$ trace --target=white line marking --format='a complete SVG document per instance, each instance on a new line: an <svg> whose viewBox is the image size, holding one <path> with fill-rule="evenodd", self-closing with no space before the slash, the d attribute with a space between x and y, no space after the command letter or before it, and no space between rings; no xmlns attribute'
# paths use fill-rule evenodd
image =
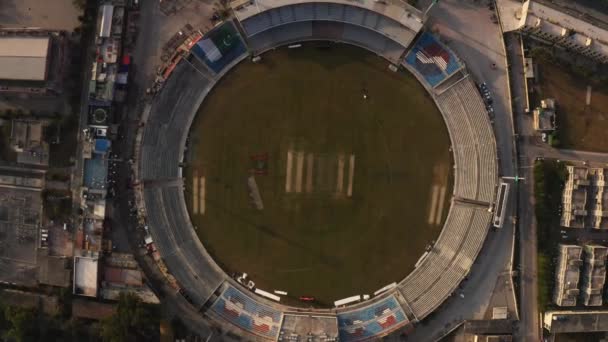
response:
<svg viewBox="0 0 608 342"><path fill-rule="evenodd" d="M307 158L306 185L306 190L307 194L312 192L313 184L313 168L314 158L312 153L307 154Z"/></svg>
<svg viewBox="0 0 608 342"><path fill-rule="evenodd" d="M436 211L438 195L439 193L439 186L434 184L431 190L432 192L430 205L429 209L429 213L428 220L427 219L428 224L433 224L433 219L434 221Z"/></svg>
<svg viewBox="0 0 608 342"><path fill-rule="evenodd" d="M339 155L338 158L338 171L337 176L336 193L338 194L342 194L343 188L344 169L345 161L344 155Z"/></svg>
<svg viewBox="0 0 608 342"><path fill-rule="evenodd" d="M302 191L303 166L304 164L304 153L302 152L298 152L297 155L297 159L296 164L297 162L296 175L296 179L295 192L297 193L301 193Z"/></svg>
<svg viewBox="0 0 608 342"><path fill-rule="evenodd" d="M445 198L446 192L446 187L444 186L442 187L441 188L439 198L437 203L438 207L435 218L435 225L439 225L442 217Z"/></svg>
<svg viewBox="0 0 608 342"><path fill-rule="evenodd" d="M192 187L193 201L193 207L192 205L193 210L193 214L196 215L199 213L199 179L198 174L196 171L193 173L193 177L192 181L193 181Z"/></svg>
<svg viewBox="0 0 608 342"><path fill-rule="evenodd" d="M347 195L348 197L352 197L353 187L354 174L355 164L355 155L351 153L349 163L349 173L348 182Z"/></svg>
<svg viewBox="0 0 608 342"><path fill-rule="evenodd" d="M290 193L292 191L291 186L292 169L293 165L293 154L291 150L290 149L287 153L286 177L285 190L286 193Z"/></svg>
<svg viewBox="0 0 608 342"><path fill-rule="evenodd" d="M206 181L205 177L200 177L200 185L199 200L200 210L199 210L201 215L204 215L206 211Z"/></svg>

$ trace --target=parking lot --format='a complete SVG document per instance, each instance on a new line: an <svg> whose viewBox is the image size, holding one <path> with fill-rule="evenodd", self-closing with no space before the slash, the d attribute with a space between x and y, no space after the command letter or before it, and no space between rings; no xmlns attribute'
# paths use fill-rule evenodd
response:
<svg viewBox="0 0 608 342"><path fill-rule="evenodd" d="M78 17L82 11L74 6L72 0L54 0L50 1L32 0L3 0L0 4L0 27L17 28L31 27L42 28L52 30L62 30L71 31L79 25Z"/></svg>

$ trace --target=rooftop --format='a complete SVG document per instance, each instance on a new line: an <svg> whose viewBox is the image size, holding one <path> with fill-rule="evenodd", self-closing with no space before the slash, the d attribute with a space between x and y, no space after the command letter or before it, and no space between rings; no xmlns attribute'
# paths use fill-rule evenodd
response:
<svg viewBox="0 0 608 342"><path fill-rule="evenodd" d="M106 189L107 171L107 161L100 156L94 155L93 158L85 160L83 180L84 186L90 189L101 190Z"/></svg>
<svg viewBox="0 0 608 342"><path fill-rule="evenodd" d="M405 27L417 33L423 27L422 17L422 12L404 1L396 0L379 1L369 0L352 1L346 0L333 0L329 3L335 3L364 8L381 14L398 22ZM251 5L246 1L233 1L232 4L236 17L241 21L272 8L299 4L306 2L310 2L310 0L251 0Z"/></svg>
<svg viewBox="0 0 608 342"><path fill-rule="evenodd" d="M112 283L119 284L134 286L142 286L143 284L142 276L141 271L137 270L126 269L111 267L105 267L104 272L104 281Z"/></svg>
<svg viewBox="0 0 608 342"><path fill-rule="evenodd" d="M37 261L39 266L38 273L38 279L41 284L45 284L55 286L68 288L71 282L70 280L71 272L68 262L71 260L65 257L54 256L50 256L45 252L48 250L38 249L38 257Z"/></svg>
<svg viewBox="0 0 608 342"><path fill-rule="evenodd" d="M44 81L46 77L46 62L50 41L50 37L0 37L0 79L11 80Z"/></svg>
<svg viewBox="0 0 608 342"><path fill-rule="evenodd" d="M19 186L14 183L8 185L0 184L0 281L35 287L38 277L38 271L36 254L39 238L39 225L42 219L42 199L40 189ZM0 176L0 182L7 178L24 180L29 179L15 176Z"/></svg>
<svg viewBox="0 0 608 342"><path fill-rule="evenodd" d="M80 298L75 298L71 300L72 304L72 314L74 317L81 318L99 320L106 318L113 315L116 311L116 305L94 301L89 300Z"/></svg>
<svg viewBox="0 0 608 342"><path fill-rule="evenodd" d="M281 327L281 333L285 336L298 336L302 339L312 337L312 341L325 341L324 337L335 338L338 336L338 324L335 316L316 316L306 315L286 314L284 316L283 323Z"/></svg>
<svg viewBox="0 0 608 342"><path fill-rule="evenodd" d="M587 332L597 332L608 331L608 311L601 311L587 311L583 312L573 311L549 311L544 314L544 326L552 333L564 333Z"/></svg>
<svg viewBox="0 0 608 342"><path fill-rule="evenodd" d="M92 297L97 297L98 281L98 257L90 257L76 256L74 259L74 279L73 290L74 294Z"/></svg>
<svg viewBox="0 0 608 342"><path fill-rule="evenodd" d="M99 139L95 139L95 152L100 153L107 153L109 150L111 145L111 141L107 139L103 138L97 138Z"/></svg>
<svg viewBox="0 0 608 342"><path fill-rule="evenodd" d="M588 47L591 51L605 56L608 55L608 27L603 20L596 19L586 11L582 12L569 6L563 6L569 2L562 2L559 6L552 2L541 0L530 0L523 3L513 0L499 0L497 4L503 26L504 31L511 31L520 29L525 25L536 28L555 37L566 37L566 42L570 41L582 47Z"/></svg>

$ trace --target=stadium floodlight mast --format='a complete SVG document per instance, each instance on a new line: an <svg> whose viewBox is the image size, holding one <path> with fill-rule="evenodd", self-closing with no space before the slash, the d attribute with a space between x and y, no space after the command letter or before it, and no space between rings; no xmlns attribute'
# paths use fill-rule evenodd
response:
<svg viewBox="0 0 608 342"><path fill-rule="evenodd" d="M423 15L423 19L426 19L429 11L440 1L438 0L433 0L429 6L428 6Z"/></svg>

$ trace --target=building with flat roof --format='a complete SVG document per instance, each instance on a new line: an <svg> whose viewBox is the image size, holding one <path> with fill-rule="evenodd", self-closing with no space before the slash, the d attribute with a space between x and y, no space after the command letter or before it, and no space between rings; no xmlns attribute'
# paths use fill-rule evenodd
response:
<svg viewBox="0 0 608 342"><path fill-rule="evenodd" d="M21 81L45 81L47 76L48 57L50 48L50 37L0 37L0 80Z"/></svg>
<svg viewBox="0 0 608 342"><path fill-rule="evenodd" d="M98 280L99 260L97 256L74 256L74 268L73 293L77 295L92 297L97 297L98 287Z"/></svg>
<svg viewBox="0 0 608 342"><path fill-rule="evenodd" d="M543 326L551 333L559 333L600 332L608 331L608 311L604 310L600 310L586 311L548 311L544 313Z"/></svg>
<svg viewBox="0 0 608 342"><path fill-rule="evenodd" d="M17 162L22 164L41 165L45 166L48 165L49 153L49 144L43 141L43 130L44 126L42 122L37 120L13 120L11 124L11 132L10 143L11 147L17 154Z"/></svg>
<svg viewBox="0 0 608 342"><path fill-rule="evenodd" d="M569 50L579 53L602 63L608 63L608 27L603 23L586 14L575 12L571 9L559 7L549 1L530 0L523 2L511 0L502 0L497 3L504 31L518 31L529 34L533 37L551 44L555 44Z"/></svg>
<svg viewBox="0 0 608 342"><path fill-rule="evenodd" d="M548 132L554 131L556 127L555 118L556 118L555 107L555 99L545 99L541 101L541 106L535 109L533 113L533 122L535 130L539 131Z"/></svg>
<svg viewBox="0 0 608 342"><path fill-rule="evenodd" d="M606 271L606 257L608 253L608 247L597 245L585 245L583 251L584 256L583 275L581 285L581 294L582 304L586 306L601 306L603 299L603 288L605 283Z"/></svg>
<svg viewBox="0 0 608 342"><path fill-rule="evenodd" d="M1 169L0 181L0 282L27 286L38 286L38 265L37 250L40 239L40 226L43 219L43 209L41 192L44 186L44 173L9 167Z"/></svg>
<svg viewBox="0 0 608 342"><path fill-rule="evenodd" d="M590 168L582 166L567 165L568 176L563 191L561 225L565 227L576 228L582 228L586 227L599 229L602 228L608 228L608 192L605 187L604 168Z"/></svg>
<svg viewBox="0 0 608 342"><path fill-rule="evenodd" d="M582 254L582 247L575 245L571 245L559 244L559 254L555 276L555 284L553 300L556 305L563 306L576 306L579 293L578 284L582 262L581 258Z"/></svg>
<svg viewBox="0 0 608 342"><path fill-rule="evenodd" d="M569 165L567 167L568 175L568 179L566 180L563 192L562 201L563 207L561 221L561 225L565 227L578 228L584 228L584 219L587 215L586 207L587 195L587 189L590 184L588 177L589 172L588 168Z"/></svg>
<svg viewBox="0 0 608 342"><path fill-rule="evenodd" d="M97 154L93 154L93 157L90 159L85 159L84 165L83 182L84 187L86 187L87 191L90 192L102 194L105 194L107 190L107 180L108 166L107 159L105 159L101 156Z"/></svg>
<svg viewBox="0 0 608 342"><path fill-rule="evenodd" d="M53 256L49 255L48 248L41 248L37 250L38 280L41 285L42 284L60 287L69 288L71 284L71 268L70 266L71 260L63 256Z"/></svg>
<svg viewBox="0 0 608 342"><path fill-rule="evenodd" d="M99 13L101 11L100 26L98 31L99 33L99 37L104 38L110 37L111 30L112 26L112 19L114 10L114 6L110 4L105 4L101 6Z"/></svg>
<svg viewBox="0 0 608 342"><path fill-rule="evenodd" d="M604 229L608 228L608 192L605 186L605 170L602 168L590 168L589 171L591 186L588 192L588 209L587 226L598 229Z"/></svg>

